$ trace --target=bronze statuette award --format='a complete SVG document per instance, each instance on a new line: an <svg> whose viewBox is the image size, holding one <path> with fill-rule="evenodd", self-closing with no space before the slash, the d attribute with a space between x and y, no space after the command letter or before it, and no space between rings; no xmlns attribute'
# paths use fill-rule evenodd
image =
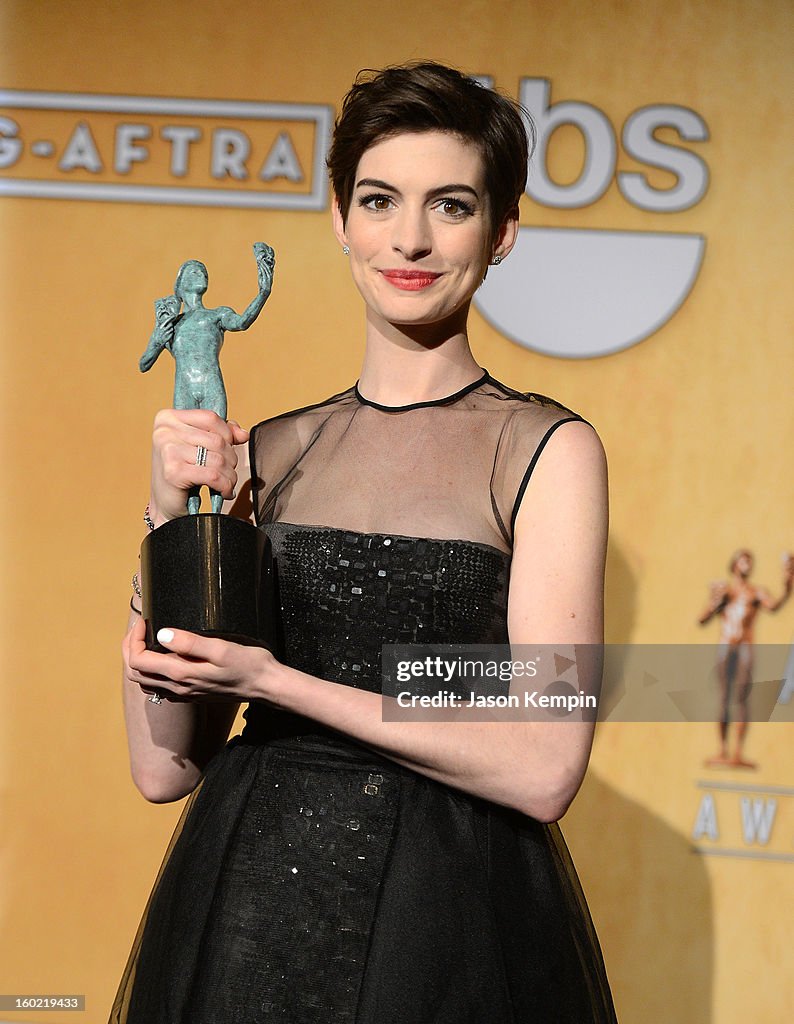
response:
<svg viewBox="0 0 794 1024"><path fill-rule="evenodd" d="M250 523L221 513L223 496L211 491L211 513L200 513L201 498L198 487L189 492L186 515L170 521L149 533L141 546L141 585L147 649L164 651L155 638L160 628L169 627L273 649L275 641L274 593L271 548L265 533ZM253 245L258 271L258 294L241 315L228 307L206 308L201 300L208 287L208 273L203 263L190 259L179 268L173 295L155 302L155 326L139 365L142 372L148 371L165 348L175 359L174 409L209 409L226 419L227 399L218 359L225 331L246 331L257 318L271 291L275 258L273 250L262 242ZM206 457L206 449L197 448L196 464Z"/></svg>

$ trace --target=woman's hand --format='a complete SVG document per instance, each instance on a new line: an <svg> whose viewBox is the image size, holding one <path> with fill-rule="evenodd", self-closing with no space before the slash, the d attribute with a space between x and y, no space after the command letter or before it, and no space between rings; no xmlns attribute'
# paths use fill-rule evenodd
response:
<svg viewBox="0 0 794 1024"><path fill-rule="evenodd" d="M125 638L123 649L126 676L148 694L156 692L168 700L185 701L266 701L273 704L281 665L268 650L258 647L241 645L180 630L160 629L157 641L170 651L166 654L150 651L145 648L145 624L139 620Z"/></svg>
<svg viewBox="0 0 794 1024"><path fill-rule="evenodd" d="M234 496L237 479L237 454L233 447L248 440L248 432L234 421L226 422L211 410L181 410L167 409L159 412L155 418L153 438L150 514L156 525L186 514L188 492L193 487L206 486L228 499ZM207 453L205 466L196 464L198 447L206 448Z"/></svg>

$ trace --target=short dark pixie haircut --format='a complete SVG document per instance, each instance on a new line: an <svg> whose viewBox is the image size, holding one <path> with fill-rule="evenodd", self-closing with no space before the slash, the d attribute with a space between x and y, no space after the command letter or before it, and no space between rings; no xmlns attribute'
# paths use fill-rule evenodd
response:
<svg viewBox="0 0 794 1024"><path fill-rule="evenodd" d="M506 216L516 208L525 187L531 140L534 145L534 126L527 112L515 101L483 86L455 69L433 62L414 62L377 71L362 70L344 100L341 113L336 122L331 150L327 161L333 188L346 223L355 185L355 174L362 155L375 143L398 134L437 130L452 133L476 145L483 156L486 186L490 204L491 231L494 237Z"/></svg>

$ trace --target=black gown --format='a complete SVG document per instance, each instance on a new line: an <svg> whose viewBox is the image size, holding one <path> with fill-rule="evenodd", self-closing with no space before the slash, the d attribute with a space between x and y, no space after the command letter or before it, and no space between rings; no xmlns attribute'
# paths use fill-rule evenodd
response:
<svg viewBox="0 0 794 1024"><path fill-rule="evenodd" d="M110 1018L114 1024L344 1024L599 1024L616 1020L598 942L561 830L447 786L401 766L309 719L250 704L243 732L214 757L185 806L144 915ZM278 579L282 661L314 676L380 693L382 643L507 643L507 608L513 523L534 465L557 427L581 418L548 398L514 392L487 374L445 400L388 408L365 400L355 387L317 405L265 421L251 431L251 461L256 522L271 538Z"/></svg>

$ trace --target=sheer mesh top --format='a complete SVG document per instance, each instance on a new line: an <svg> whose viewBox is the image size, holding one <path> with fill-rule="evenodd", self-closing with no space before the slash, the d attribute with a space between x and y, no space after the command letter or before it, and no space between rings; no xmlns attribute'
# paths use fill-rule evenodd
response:
<svg viewBox="0 0 794 1024"><path fill-rule="evenodd" d="M549 397L512 390L484 371L481 377L454 394L441 399L399 407L383 406L365 399L356 385L322 402L266 420L253 428L250 440L254 510L260 527L277 522L355 531L359 533L465 541L487 545L507 554L511 552L515 519L529 478L545 443L560 424L582 418Z"/></svg>

